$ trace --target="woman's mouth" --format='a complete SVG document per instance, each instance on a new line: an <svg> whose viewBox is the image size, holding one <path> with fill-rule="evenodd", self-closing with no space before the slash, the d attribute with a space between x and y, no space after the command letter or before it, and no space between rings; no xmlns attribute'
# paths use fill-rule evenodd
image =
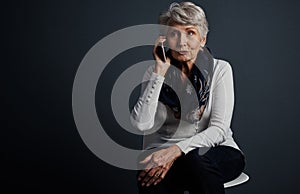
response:
<svg viewBox="0 0 300 194"><path fill-rule="evenodd" d="M180 55L184 55L188 54L188 51L179 51L178 52Z"/></svg>

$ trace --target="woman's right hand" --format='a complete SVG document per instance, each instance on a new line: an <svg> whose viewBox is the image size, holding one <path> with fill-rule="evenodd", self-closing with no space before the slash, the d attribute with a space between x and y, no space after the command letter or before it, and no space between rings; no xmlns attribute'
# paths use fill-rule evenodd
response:
<svg viewBox="0 0 300 194"><path fill-rule="evenodd" d="M166 57L166 61L165 62L161 59L160 58L157 53L157 48L161 46L163 42L167 41L165 36L159 36L159 37L155 42L154 48L153 50L153 54L154 58L156 61L154 72L155 73L160 74L158 75L164 76L170 66L170 58Z"/></svg>
<svg viewBox="0 0 300 194"><path fill-rule="evenodd" d="M140 181L142 186L147 185L145 186L149 186L153 184L155 185L157 184L164 179L168 171L169 171L173 164L176 159L180 157L183 153L180 148L176 145L172 145L172 146L154 152L141 161L139 163L145 165L145 170L141 171L138 177L138 181Z"/></svg>

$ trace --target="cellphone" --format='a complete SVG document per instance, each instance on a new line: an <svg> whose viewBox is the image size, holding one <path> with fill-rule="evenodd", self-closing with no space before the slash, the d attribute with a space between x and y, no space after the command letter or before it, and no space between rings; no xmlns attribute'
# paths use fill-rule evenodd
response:
<svg viewBox="0 0 300 194"><path fill-rule="evenodd" d="M165 48L162 42L161 45L157 46L156 51L156 53L160 59L164 62L166 62L166 53Z"/></svg>

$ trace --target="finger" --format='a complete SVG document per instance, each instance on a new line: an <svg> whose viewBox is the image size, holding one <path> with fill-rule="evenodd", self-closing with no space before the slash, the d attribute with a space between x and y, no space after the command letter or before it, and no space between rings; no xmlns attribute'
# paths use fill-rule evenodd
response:
<svg viewBox="0 0 300 194"><path fill-rule="evenodd" d="M166 40L165 36L159 36L156 40L154 45L154 49L158 48L156 47L159 46L160 44L164 44L162 43L166 41Z"/></svg>
<svg viewBox="0 0 300 194"><path fill-rule="evenodd" d="M164 36L159 36L159 37L155 42L153 50L153 54L155 59L158 60L160 60L156 52L158 46L162 46L165 41L166 41L166 37Z"/></svg>
<svg viewBox="0 0 300 194"><path fill-rule="evenodd" d="M139 177L138 175L138 179L139 181L143 179L149 172L151 170L155 167L155 166L156 165L151 162L149 162L144 168L144 170L140 172ZM148 158L144 159L145 160ZM143 162L142 160L141 162Z"/></svg>
<svg viewBox="0 0 300 194"><path fill-rule="evenodd" d="M169 64L170 66L171 59L167 57L166 58L166 64Z"/></svg>
<svg viewBox="0 0 300 194"><path fill-rule="evenodd" d="M160 36L156 39L155 44L156 46L160 44L161 44L166 41L166 36Z"/></svg>
<svg viewBox="0 0 300 194"><path fill-rule="evenodd" d="M159 170L154 173L154 174L149 180L146 185L147 187L151 185L157 181L159 181L157 180L161 178L160 175L162 171L160 170Z"/></svg>
<svg viewBox="0 0 300 194"><path fill-rule="evenodd" d="M163 180L163 177L162 176L164 171L163 169L160 173L160 174L154 182L153 184L156 185Z"/></svg>
<svg viewBox="0 0 300 194"><path fill-rule="evenodd" d="M164 179L164 177L165 177L167 173L170 169L173 164L174 161L171 162L167 164L167 165L163 167L163 171L161 175L161 178Z"/></svg>
<svg viewBox="0 0 300 194"><path fill-rule="evenodd" d="M168 168L165 168L160 177L162 178L160 179L164 179L166 175L169 170Z"/></svg>
<svg viewBox="0 0 300 194"><path fill-rule="evenodd" d="M144 178L147 173L146 171L141 171L138 176L138 181L141 181L143 178L143 176Z"/></svg>
<svg viewBox="0 0 300 194"><path fill-rule="evenodd" d="M160 180L160 177L158 176L153 175L155 176L151 177L151 179L147 182L146 186L148 187L155 183L159 178Z"/></svg>
<svg viewBox="0 0 300 194"><path fill-rule="evenodd" d="M147 164L147 166L143 169L145 170L141 171L138 177L138 180L141 181L149 172L149 171L153 169L153 165L154 164L151 163Z"/></svg>
<svg viewBox="0 0 300 194"><path fill-rule="evenodd" d="M148 181L153 177L156 172L156 170L155 169L151 169L151 171L150 169L144 177L143 177L142 181L142 185L143 187L146 183L147 184Z"/></svg>
<svg viewBox="0 0 300 194"><path fill-rule="evenodd" d="M149 182L155 175L156 174L159 172L157 168L154 168L150 170L146 175L142 181L142 186L143 186Z"/></svg>
<svg viewBox="0 0 300 194"><path fill-rule="evenodd" d="M153 184L154 185L156 185L164 179L160 177L157 179L156 180Z"/></svg>

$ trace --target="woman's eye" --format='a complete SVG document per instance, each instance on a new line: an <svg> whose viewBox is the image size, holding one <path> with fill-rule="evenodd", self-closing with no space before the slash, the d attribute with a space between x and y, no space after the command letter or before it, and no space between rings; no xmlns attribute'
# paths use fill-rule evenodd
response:
<svg viewBox="0 0 300 194"><path fill-rule="evenodd" d="M178 36L178 32L174 31L171 31L169 34L170 37L175 38Z"/></svg>
<svg viewBox="0 0 300 194"><path fill-rule="evenodd" d="M171 32L171 34L169 34L173 37L177 35L176 34L175 32Z"/></svg>
<svg viewBox="0 0 300 194"><path fill-rule="evenodd" d="M193 36L195 33L192 31L188 31L188 35L191 36Z"/></svg>

